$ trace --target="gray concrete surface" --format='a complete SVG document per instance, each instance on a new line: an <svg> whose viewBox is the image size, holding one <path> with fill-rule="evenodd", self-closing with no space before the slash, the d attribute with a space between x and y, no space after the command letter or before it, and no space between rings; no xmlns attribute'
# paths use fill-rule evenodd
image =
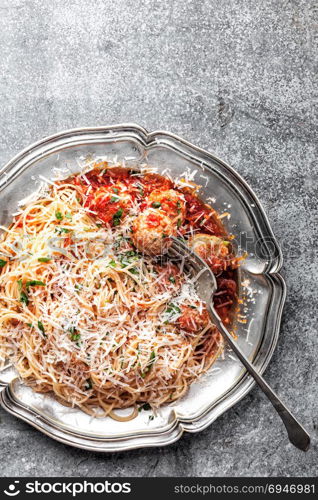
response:
<svg viewBox="0 0 318 500"><path fill-rule="evenodd" d="M161 128L178 134L200 146L214 151L234 166L254 188L266 208L275 233L284 246L285 262L283 272L289 289L279 344L266 375L270 383L301 418L312 434L313 444L307 455L290 446L280 423L259 390L255 389L242 401L205 431L197 435L188 435L168 448L135 451L104 456L70 448L53 441L1 410L0 447L1 472L5 475L156 476L242 476L317 475L318 382L317 287L317 172L315 145L317 116L314 74L317 69L318 36L317 32L318 8L311 0L174 0L0 0L0 164L4 163L29 143L62 129L134 121L151 130Z"/></svg>

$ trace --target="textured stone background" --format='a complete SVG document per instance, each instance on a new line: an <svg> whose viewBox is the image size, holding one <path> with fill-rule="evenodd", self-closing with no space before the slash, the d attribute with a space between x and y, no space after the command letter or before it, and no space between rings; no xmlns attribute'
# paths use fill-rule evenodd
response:
<svg viewBox="0 0 318 500"><path fill-rule="evenodd" d="M166 129L183 136L194 143L215 152L234 166L254 188L264 205L278 239L284 244L285 262L283 272L289 289L279 344L266 375L271 384L300 417L311 432L314 443L307 455L290 446L280 422L259 390L255 389L242 401L205 431L197 435L188 435L168 448L135 451L104 456L73 449L53 441L1 410L1 467L3 475L79 475L83 476L232 475L313 475L317 473L318 380L317 293L317 171L314 142L317 123L314 77L317 67L318 33L318 6L309 0L173 0L54 0L0 0L0 164L4 163L29 143L62 129L134 121L150 129Z"/></svg>

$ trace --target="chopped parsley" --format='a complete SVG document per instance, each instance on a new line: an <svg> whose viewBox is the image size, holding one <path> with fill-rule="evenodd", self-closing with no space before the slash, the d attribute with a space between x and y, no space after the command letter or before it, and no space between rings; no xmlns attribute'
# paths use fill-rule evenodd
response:
<svg viewBox="0 0 318 500"><path fill-rule="evenodd" d="M87 379L84 385L84 389L87 390L88 390L92 389L93 385L91 379L89 379L91 378Z"/></svg>
<svg viewBox="0 0 318 500"><path fill-rule="evenodd" d="M20 302L26 304L24 305L28 305L29 303L29 299L27 294L23 291L21 291L20 296Z"/></svg>
<svg viewBox="0 0 318 500"><path fill-rule="evenodd" d="M3 268L7 263L8 262L2 259L0 259L0 268Z"/></svg>
<svg viewBox="0 0 318 500"><path fill-rule="evenodd" d="M138 275L139 273L139 271L134 267L133 267L129 269L129 271L131 274Z"/></svg>
<svg viewBox="0 0 318 500"><path fill-rule="evenodd" d="M119 189L114 187L112 189L115 194L118 194L119 193Z"/></svg>
<svg viewBox="0 0 318 500"><path fill-rule="evenodd" d="M147 411L151 410L151 407L149 403L145 403L139 407L138 411L141 412L142 410Z"/></svg>
<svg viewBox="0 0 318 500"><path fill-rule="evenodd" d="M118 210L114 215L115 218L121 218L121 217L123 213L123 209L121 208L118 209Z"/></svg>
<svg viewBox="0 0 318 500"><path fill-rule="evenodd" d="M179 314L181 313L181 309L176 305L172 303L171 303L166 310L166 313L171 314Z"/></svg>
<svg viewBox="0 0 318 500"><path fill-rule="evenodd" d="M152 205L153 208L160 208L161 207L161 203L159 202L153 202Z"/></svg>
<svg viewBox="0 0 318 500"><path fill-rule="evenodd" d="M115 203L119 201L121 199L117 196L112 196L110 200L110 203Z"/></svg>
<svg viewBox="0 0 318 500"><path fill-rule="evenodd" d="M50 262L51 260L51 258L47 257L42 257L37 259L39 260L37 261L44 263Z"/></svg>
<svg viewBox="0 0 318 500"><path fill-rule="evenodd" d="M155 351L152 351L150 356L148 365L145 369L143 373L141 375L143 379L150 370L151 370L156 358L156 356Z"/></svg>
<svg viewBox="0 0 318 500"><path fill-rule="evenodd" d="M76 342L80 340L81 336L80 334L76 333L72 334L71 335L71 339L72 341L76 341Z"/></svg>
<svg viewBox="0 0 318 500"><path fill-rule="evenodd" d="M77 346L80 347L80 343L79 342L81 338L81 334L79 333L78 332L76 327L74 326L72 326L68 328L68 332L70 333L70 337L71 341L76 342Z"/></svg>
<svg viewBox="0 0 318 500"><path fill-rule="evenodd" d="M151 365L153 364L156 357L156 355L154 351L152 351L150 358L150 365Z"/></svg>
<svg viewBox="0 0 318 500"><path fill-rule="evenodd" d="M45 329L43 323L39 320L37 324L39 329L45 338L47 336L45 332Z"/></svg>
<svg viewBox="0 0 318 500"><path fill-rule="evenodd" d="M58 234L66 233L70 233L71 231L71 230L66 228L60 227L56 227L55 230Z"/></svg>
<svg viewBox="0 0 318 500"><path fill-rule="evenodd" d="M115 268L116 267L116 263L115 260L112 259L109 263L108 265L111 267Z"/></svg>
<svg viewBox="0 0 318 500"><path fill-rule="evenodd" d="M67 219L72 220L72 214L69 212L68 211L65 215L65 219L66 217Z"/></svg>
<svg viewBox="0 0 318 500"><path fill-rule="evenodd" d="M129 265L135 261L139 259L139 257L137 253L133 250L130 250L121 255L119 259L122 267L123 268L127 267Z"/></svg>
<svg viewBox="0 0 318 500"><path fill-rule="evenodd" d="M26 282L26 287L28 288L32 286L45 286L47 285L43 282L38 280L30 280Z"/></svg>
<svg viewBox="0 0 318 500"><path fill-rule="evenodd" d="M137 255L137 253L133 250L129 250L131 251L127 251L126 254L127 257L136 257Z"/></svg>
<svg viewBox="0 0 318 500"><path fill-rule="evenodd" d="M61 212L60 211L56 211L55 214L57 220L61 221L63 220L63 216Z"/></svg>
<svg viewBox="0 0 318 500"><path fill-rule="evenodd" d="M181 313L181 309L176 305L172 303L170 303L167 308L165 312L166 321L164 321L164 324L168 324L175 316Z"/></svg>
<svg viewBox="0 0 318 500"><path fill-rule="evenodd" d="M26 305L30 304L29 303L29 299L28 295L23 289L23 283L22 279L20 279L16 282L18 283L18 288L20 292L20 302L25 304ZM30 286L46 286L46 284L44 282L36 280L28 280L25 285L28 292Z"/></svg>
<svg viewBox="0 0 318 500"><path fill-rule="evenodd" d="M170 277L169 275L169 280L171 283L175 283L176 282L175 277L171 275Z"/></svg>
<svg viewBox="0 0 318 500"><path fill-rule="evenodd" d="M180 219L178 219L177 222L177 228L180 228L182 224L182 220Z"/></svg>
<svg viewBox="0 0 318 500"><path fill-rule="evenodd" d="M123 214L123 209L121 208L119 208L115 214L113 216L113 225L116 226L120 224L120 220Z"/></svg>

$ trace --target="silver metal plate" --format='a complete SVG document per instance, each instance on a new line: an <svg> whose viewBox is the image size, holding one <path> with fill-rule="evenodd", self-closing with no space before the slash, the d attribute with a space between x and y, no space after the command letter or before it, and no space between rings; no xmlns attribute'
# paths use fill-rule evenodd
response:
<svg viewBox="0 0 318 500"><path fill-rule="evenodd" d="M185 171L192 172L193 181L202 186L199 194L220 213L230 212L230 218L224 217L223 222L229 232L233 234L240 251L246 250L248 254L239 271L239 299L244 303L242 307L243 321L234 321L239 345L261 373L265 370L276 346L285 294L285 284L278 272L282 264L282 256L263 209L252 190L234 170L214 155L194 146L175 135L165 132L149 133L138 125L125 124L116 126L71 130L46 138L21 152L0 170L0 224L5 225L9 224L20 200L33 193L39 184L39 175L52 180L56 175L56 169L63 169L64 177L79 170L79 162L84 163L87 158L106 157L130 166L145 164L155 167L164 175L168 173L174 178L181 177ZM151 412L141 411L137 418L128 422L118 422L109 418L95 419L76 409L66 408L46 394L37 394L21 383L13 369L9 367L0 374L0 402L4 409L29 423L44 433L63 443L90 450L110 452L136 448L167 445L179 439L184 431L197 432L207 427L220 415L245 396L254 383L229 350L225 350L224 356L216 361L208 372L195 383L181 400L160 409L153 420L149 419ZM123 409L122 414L130 412Z"/></svg>

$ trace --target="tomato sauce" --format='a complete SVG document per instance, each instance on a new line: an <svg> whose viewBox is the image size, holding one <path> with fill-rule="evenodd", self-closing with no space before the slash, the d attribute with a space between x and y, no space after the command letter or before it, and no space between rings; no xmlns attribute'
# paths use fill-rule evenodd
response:
<svg viewBox="0 0 318 500"><path fill-rule="evenodd" d="M200 233L222 237L228 237L215 211L207 205L193 192L189 192L189 189L178 189L171 180L158 174L142 174L120 167L112 169L107 168L107 164L102 162L89 172L84 175L73 176L70 181L81 188L84 200L84 206L91 210L98 220L106 224L117 225L122 217L128 212L132 204L138 202L141 213L147 206L147 197L155 191L160 192L173 189L183 195L186 202L186 211L184 221L178 229L180 234L186 236L192 233ZM233 271L220 269L217 279L218 288L214 298L214 304L219 315L225 323L229 323L229 313L236 300L236 284ZM158 216L150 214L147 219L150 226L155 227L158 223ZM169 200L162 199L165 203L169 204ZM171 209L176 208L171 205ZM233 255L233 263L235 258Z"/></svg>

